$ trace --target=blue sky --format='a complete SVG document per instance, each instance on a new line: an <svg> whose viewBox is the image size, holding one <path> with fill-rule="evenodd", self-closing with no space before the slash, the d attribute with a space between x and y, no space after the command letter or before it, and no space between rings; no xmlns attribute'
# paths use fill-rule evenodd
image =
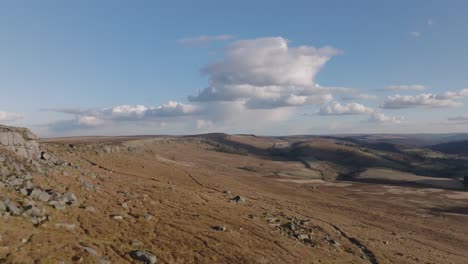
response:
<svg viewBox="0 0 468 264"><path fill-rule="evenodd" d="M461 132L468 132L468 79L468 22L466 1L329 1L137 1L82 1L71 3L60 1L5 1L0 4L0 123L27 126L42 136L117 134L185 134L218 131L232 133L283 134Z"/></svg>

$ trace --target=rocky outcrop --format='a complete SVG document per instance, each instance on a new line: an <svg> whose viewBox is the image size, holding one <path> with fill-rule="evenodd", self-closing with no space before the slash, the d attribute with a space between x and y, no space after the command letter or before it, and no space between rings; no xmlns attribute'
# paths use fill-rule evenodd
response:
<svg viewBox="0 0 468 264"><path fill-rule="evenodd" d="M23 128L9 127L0 125L0 188L7 188L15 192L22 194L24 198L20 199L11 199L0 192L0 216L23 216L31 220L35 226L49 219L45 209L47 205L56 209L65 209L66 206L76 206L78 201L77 197L72 192L61 193L51 189L45 189L34 184L32 173L41 177L47 177L43 172L45 167L48 171L63 168L67 163L45 152L37 140L37 138L29 129Z"/></svg>
<svg viewBox="0 0 468 264"><path fill-rule="evenodd" d="M39 144L37 141L37 138L29 129L23 128L12 127L0 125L0 146L14 153L18 156L32 161L39 160L41 157L41 152Z"/></svg>

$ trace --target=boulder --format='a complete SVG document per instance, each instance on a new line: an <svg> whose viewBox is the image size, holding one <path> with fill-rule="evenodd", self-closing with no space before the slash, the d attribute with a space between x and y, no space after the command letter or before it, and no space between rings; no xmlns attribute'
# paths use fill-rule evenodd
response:
<svg viewBox="0 0 468 264"><path fill-rule="evenodd" d="M247 200L243 197L238 195L231 199L232 202L239 203L245 203L246 201Z"/></svg>
<svg viewBox="0 0 468 264"><path fill-rule="evenodd" d="M35 161L39 160L41 156L41 152L39 144L37 141L37 138L29 129L23 128L12 127L0 125L0 146L14 153L18 156L30 160Z"/></svg>
<svg viewBox="0 0 468 264"><path fill-rule="evenodd" d="M138 251L131 251L129 254L132 258L145 264L153 264L157 263L157 258L154 254L144 251L136 250Z"/></svg>

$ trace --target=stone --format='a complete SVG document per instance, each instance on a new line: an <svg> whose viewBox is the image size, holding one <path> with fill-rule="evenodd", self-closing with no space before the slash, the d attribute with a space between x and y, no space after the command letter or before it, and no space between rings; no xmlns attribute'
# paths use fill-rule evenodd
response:
<svg viewBox="0 0 468 264"><path fill-rule="evenodd" d="M32 190L32 189L34 186L34 184L30 181L26 181L24 185L24 188L31 190Z"/></svg>
<svg viewBox="0 0 468 264"><path fill-rule="evenodd" d="M40 217L45 216L45 210L43 207L42 209L38 207L30 205L24 208L23 216L28 217Z"/></svg>
<svg viewBox="0 0 468 264"><path fill-rule="evenodd" d="M102 264L111 264L111 261L109 260L105 257L100 257L99 259L99 263Z"/></svg>
<svg viewBox="0 0 468 264"><path fill-rule="evenodd" d="M76 227L76 225L75 224L63 223L56 223L55 226L61 228L59 227L64 228L70 231L74 231Z"/></svg>
<svg viewBox="0 0 468 264"><path fill-rule="evenodd" d="M148 213L145 217L146 222L147 221L151 221L153 218L153 216L149 214Z"/></svg>
<svg viewBox="0 0 468 264"><path fill-rule="evenodd" d="M9 198L7 202L4 201L9 212L13 215L21 215L21 209L12 201L10 201Z"/></svg>
<svg viewBox="0 0 468 264"><path fill-rule="evenodd" d="M21 188L23 189L20 189L20 193L24 195L24 196L28 196L29 194L29 190L25 188Z"/></svg>
<svg viewBox="0 0 468 264"><path fill-rule="evenodd" d="M32 161L37 161L40 159L41 153L40 147L37 141L37 137L28 129L24 128L12 127L0 125L0 145L8 150L12 151L16 155L22 158Z"/></svg>
<svg viewBox="0 0 468 264"><path fill-rule="evenodd" d="M42 201L43 202L48 202L51 198L52 197L48 192L44 191L42 191L38 198L38 200Z"/></svg>
<svg viewBox="0 0 468 264"><path fill-rule="evenodd" d="M58 210L62 210L66 209L66 206L63 204L56 204L55 203L54 208Z"/></svg>
<svg viewBox="0 0 468 264"><path fill-rule="evenodd" d="M117 220L123 220L123 216L119 215L115 215L111 217L114 219Z"/></svg>
<svg viewBox="0 0 468 264"><path fill-rule="evenodd" d="M95 256L99 256L99 253L94 249L90 247L83 246L82 248L88 253L91 255Z"/></svg>
<svg viewBox="0 0 468 264"><path fill-rule="evenodd" d="M8 180L8 185L12 187L15 187L23 185L24 181L23 179L15 178L13 179L9 181Z"/></svg>
<svg viewBox="0 0 468 264"><path fill-rule="evenodd" d="M11 174L11 172L8 167L2 167L0 170L0 175L5 176L7 176Z"/></svg>
<svg viewBox="0 0 468 264"><path fill-rule="evenodd" d="M125 202L121 204L122 208L127 209L128 209L128 204Z"/></svg>
<svg viewBox="0 0 468 264"><path fill-rule="evenodd" d="M44 160L50 160L51 156L47 153L46 152L42 152L41 155L41 159Z"/></svg>
<svg viewBox="0 0 468 264"><path fill-rule="evenodd" d="M7 209L6 204L2 201L0 201L0 213L2 213L6 211Z"/></svg>
<svg viewBox="0 0 468 264"><path fill-rule="evenodd" d="M129 243L131 246L136 247L143 245L143 243L141 241L137 240L131 240Z"/></svg>
<svg viewBox="0 0 468 264"><path fill-rule="evenodd" d="M77 197L72 193L71 192L67 192L63 194L60 199L67 204L72 205L76 205L78 201Z"/></svg>
<svg viewBox="0 0 468 264"><path fill-rule="evenodd" d="M247 200L243 197L238 195L231 199L232 202L239 203L245 203L246 201Z"/></svg>
<svg viewBox="0 0 468 264"><path fill-rule="evenodd" d="M23 178L26 180L31 180L34 178L32 176L28 171L24 176Z"/></svg>
<svg viewBox="0 0 468 264"><path fill-rule="evenodd" d="M227 230L226 226L213 226L212 228L217 231L225 232Z"/></svg>
<svg viewBox="0 0 468 264"><path fill-rule="evenodd" d="M29 196L30 196L31 199L33 199L37 200L41 194L42 192L42 190L38 188L34 188L36 189L33 189Z"/></svg>
<svg viewBox="0 0 468 264"><path fill-rule="evenodd" d="M132 258L145 264L153 264L157 263L157 258L154 254L150 253L151 252L136 250L138 251L131 251L129 254Z"/></svg>
<svg viewBox="0 0 468 264"><path fill-rule="evenodd" d="M96 212L96 209L92 206L86 206L85 209L87 211L94 213Z"/></svg>

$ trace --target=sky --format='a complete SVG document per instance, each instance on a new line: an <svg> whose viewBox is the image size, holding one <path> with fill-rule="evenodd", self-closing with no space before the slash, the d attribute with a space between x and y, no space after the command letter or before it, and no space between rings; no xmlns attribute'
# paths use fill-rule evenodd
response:
<svg viewBox="0 0 468 264"><path fill-rule="evenodd" d="M213 132L244 133L264 135L379 133L443 133L468 132L468 1L336 1L218 1L10 1L0 1L0 124L29 127L41 137L88 135L189 134Z"/></svg>

